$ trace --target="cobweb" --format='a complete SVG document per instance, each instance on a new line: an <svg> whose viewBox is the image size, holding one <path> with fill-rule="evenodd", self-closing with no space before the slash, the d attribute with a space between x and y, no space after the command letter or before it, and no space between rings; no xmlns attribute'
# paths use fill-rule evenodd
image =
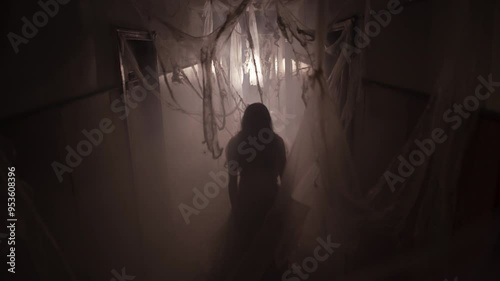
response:
<svg viewBox="0 0 500 281"><path fill-rule="evenodd" d="M260 7L274 7L264 27L271 31L261 35L255 13L254 1L243 0L235 6L226 6L219 2L207 1L204 10L204 36L192 36L171 25L163 16L145 12L135 1L135 6L151 30L156 32L156 44L162 76L166 85L166 94L157 93L163 104L170 109L201 118L205 146L215 160L224 152L220 139L221 130L236 134L237 128L229 128L228 119L239 120L250 98L245 96L242 86L244 77L257 88L257 95L252 99L267 105L271 110L288 98L280 91L285 77L283 45L288 44L292 51L295 74L301 81L301 98L305 108L289 154L278 205L269 216L254 247L232 264L233 271L227 274L227 280L240 279L258 280L272 260L280 264L300 259L313 245L317 237L331 235L331 239L343 245L334 258L327 261L330 265L324 276L344 274L348 258L358 253L364 229L369 229L389 239L400 239L401 234L409 228L412 235L406 240L423 241L439 233L450 233L457 176L466 142L473 128L475 117L468 119L462 131L453 131L442 121L442 112L465 97L475 86L469 72L457 71L453 64L461 54L476 55L473 43L446 33L450 39L449 47L461 46L458 51L444 56L441 62L443 76L437 79L435 92L400 154L407 158L415 146L413 141L430 135L432 128L443 127L451 140L436 149L436 153L393 193L383 174L375 187L359 187L346 132L352 126L355 110L360 110L362 98L363 54L348 58L342 54L342 43L353 44L353 27L361 27L370 18L367 12L364 20L348 20L336 43L327 47L324 36L327 18L319 12L316 29L307 28L281 0L259 2ZM175 83L184 84L198 99L199 103L189 108L180 103L173 87ZM443 23L438 20L435 24L442 26L444 30L466 30L470 36L480 41L485 39L474 33L474 28L453 22ZM334 57L334 65L327 74L322 65L325 52ZM216 10L225 15L225 21L215 29L212 17ZM125 52L130 64L135 66L135 71L144 78L130 50ZM453 11L465 12L469 1L463 0ZM397 170L396 155L387 170ZM445 216L436 219L430 215L437 210ZM416 214L411 222L407 219L411 214ZM476 70L476 65L466 65ZM366 10L371 9L367 0Z"/></svg>
<svg viewBox="0 0 500 281"><path fill-rule="evenodd" d="M282 102L288 98L281 90L286 73L282 61L286 56L283 51L284 43L292 48L295 67L291 69L302 84L301 95L305 108L289 154L278 202L268 217L251 250L234 260L213 259L213 268L220 264L231 265L223 280L258 280L270 263L288 264L309 255L316 238L331 235L330 239L342 245L333 258L327 259L324 272L311 276L310 280L322 280L347 274L352 267L348 261L361 251L359 247L365 237L362 232L368 228L371 236L376 230L387 239L401 244L410 242L416 245L432 238L445 239L450 237L457 216L455 211L457 183L464 151L477 119L477 111L464 121L461 130L452 130L442 119L443 112L473 93L477 84L476 77L481 74L487 75L490 68L488 53L482 51L485 46L491 46L491 28L487 28L487 17L473 18L469 10L492 11L494 4L470 0L444 1L434 4L433 27L442 47L437 64L440 69L430 101L409 138L398 154L406 158L415 147L414 140L428 137L434 128L444 128L449 140L437 148L433 155L395 190L391 190L382 174L376 186L360 187L350 153L352 149L345 133L353 124L354 112L362 107L363 91L362 87L363 53L350 58L350 63L342 56L341 43L353 44L353 27L363 27L364 21L348 21L337 42L327 47L323 36L327 18L319 15L315 30L308 28L297 19L284 1L272 0L255 3L249 0L243 0L235 6L225 5L217 1L207 1L204 10L205 19L202 36L192 36L175 27L166 20L167 16L143 9L138 2L130 0L150 30L157 33L155 42L165 89L154 93L166 108L201 121L205 146L213 158L218 159L224 151L219 138L222 131L234 134L239 128L229 125L239 120L245 107L252 99L264 103L270 108L282 108ZM64 254L36 210L31 197L31 188L26 183L19 181L18 189L29 219L36 228L32 233L43 233L47 244L55 251L72 280L77 280ZM254 8L255 4L264 9L273 6L271 19L266 27L273 31L261 36ZM129 45L125 44L123 50L128 64L132 66L140 81L146 80ZM176 90L180 85L189 90L199 103L186 104ZM257 87L256 97L245 96L243 92L244 74L252 77L248 82ZM324 51L336 58L333 68L327 72L322 66ZM216 12L226 16L224 22L215 29L212 17ZM12 165L2 150L0 162L3 168ZM46 256L46 248L35 249L36 257ZM397 170L396 156L386 170ZM366 10L371 9L367 0ZM366 12L365 21L370 20Z"/></svg>

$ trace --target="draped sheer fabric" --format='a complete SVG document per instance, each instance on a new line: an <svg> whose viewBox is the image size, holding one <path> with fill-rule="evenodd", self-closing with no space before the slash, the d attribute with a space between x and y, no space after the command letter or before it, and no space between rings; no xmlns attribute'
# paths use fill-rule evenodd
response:
<svg viewBox="0 0 500 281"><path fill-rule="evenodd" d="M360 103L363 99L362 79L363 75L363 55L355 55L348 60L342 53L343 42L353 45L353 27L363 27L363 21L348 21L338 41L326 47L324 39L298 20L281 0L266 1L266 5L274 5L275 20L270 28L275 30L272 38L260 37L252 0L243 0L234 7L226 6L226 20L214 30L212 2L208 0L205 9L204 36L196 37L185 33L176 28L160 15L145 15L137 3L136 8L157 35L155 41L162 73L166 88L156 94L167 109L199 117L203 125L204 145L215 160L222 155L223 145L219 139L221 130L234 135L238 128L229 124L238 122L247 103L242 88L245 70L258 88L258 99L272 110L281 110L280 102L287 99L280 90L283 83L283 44L289 44L293 52L295 69L302 82L302 99L306 107L289 153L279 199L250 251L233 258L223 280L258 280L273 260L280 266L300 260L314 248L316 238L331 235L331 239L341 245L322 273L314 276L319 280L325 276L340 276L347 272L349 258L358 253L364 230L369 229L389 239L400 240L403 230L410 228L412 235L403 239L418 243L437 236L444 238L451 232L454 213L454 201L462 154L475 123L476 117L465 120L462 130L452 131L443 121L442 114L445 110L474 92L477 74L488 70L487 66L473 64L487 56L476 49L476 45L485 44L489 34L475 31L482 25L482 20L466 17L453 21L443 20L450 16L456 19L459 14L469 15L468 8L484 5L471 0L443 1L435 5L434 25L439 26L438 32L443 38L444 51L440 62L441 74L435 82L435 90L417 125L399 152L405 158L415 148L414 139L429 137L433 128L444 128L449 139L445 144L438 147L433 155L393 192L382 174L379 183L372 187L359 187L346 131L352 126L355 109L360 111ZM173 83L175 77L198 98L198 103L188 105L179 103ZM324 50L334 57L335 62L331 72L325 73L319 60L324 57L315 50ZM141 78L144 76L128 46L124 46L127 59ZM212 262L215 269L229 261L220 257ZM396 154L387 170L397 170ZM304 71L299 71L301 62L308 64ZM413 220L408 220L411 212L416 214ZM319 25L326 26L326 18ZM444 214L437 218L433 213Z"/></svg>

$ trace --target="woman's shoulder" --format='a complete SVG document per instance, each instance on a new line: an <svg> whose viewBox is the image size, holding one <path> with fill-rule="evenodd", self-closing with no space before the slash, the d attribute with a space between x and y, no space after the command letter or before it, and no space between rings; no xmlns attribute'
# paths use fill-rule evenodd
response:
<svg viewBox="0 0 500 281"><path fill-rule="evenodd" d="M238 132L237 134L230 138L230 140L228 141L226 149L228 152L232 152L236 151L236 150L238 146L241 142L242 138L241 136L241 132Z"/></svg>
<svg viewBox="0 0 500 281"><path fill-rule="evenodd" d="M230 146L234 146L238 144L240 142L241 138L241 132L239 132L233 136L229 139L228 144L227 146L229 147Z"/></svg>
<svg viewBox="0 0 500 281"><path fill-rule="evenodd" d="M229 139L227 146L227 150L235 150L241 142L245 141L249 141L245 139L245 136L241 131ZM283 146L286 144L285 143L282 137L277 134L278 133L273 132L273 136L271 142L279 146Z"/></svg>

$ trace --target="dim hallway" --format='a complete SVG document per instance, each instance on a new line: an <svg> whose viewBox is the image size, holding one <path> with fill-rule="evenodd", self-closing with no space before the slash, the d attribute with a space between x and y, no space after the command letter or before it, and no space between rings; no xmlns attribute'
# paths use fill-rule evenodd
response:
<svg viewBox="0 0 500 281"><path fill-rule="evenodd" d="M121 281L126 280L257 281L261 280L434 281L499 280L500 244L500 55L500 2L495 0L195 0L42 0L5 2L6 49L1 52L9 75L0 113L0 163L2 167L2 229L0 233L0 257L4 265L1 280Z"/></svg>

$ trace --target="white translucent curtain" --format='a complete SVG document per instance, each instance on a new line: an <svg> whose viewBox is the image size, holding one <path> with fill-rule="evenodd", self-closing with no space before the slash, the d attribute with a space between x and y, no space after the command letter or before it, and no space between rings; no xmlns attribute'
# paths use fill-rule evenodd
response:
<svg viewBox="0 0 500 281"><path fill-rule="evenodd" d="M362 62L355 56L349 64L344 56L338 56L332 71L325 77L320 64L325 42L297 20L281 1L275 1L278 23L282 36L292 47L296 60L317 66L304 83L304 97L307 107L287 163L279 207L269 217L258 244L242 257L232 276L255 280L272 260L280 249L289 249L280 255L298 259L314 247L316 238L331 235L331 239L342 245L335 256L327 261L333 273L342 271L347 256L356 253L363 225L372 227L388 238L397 238L409 224L416 241L450 232L454 211L457 177L466 143L474 124L474 117L465 120L462 130L452 131L442 119L443 112L472 93L477 82L476 77L486 67L475 63L487 61L488 54L480 52L487 43L488 33L483 32L484 20L468 12L470 8L478 9L487 4L479 4L470 0L436 3L432 22L439 31L441 56L435 57L441 70L430 102L400 154L407 159L414 147L414 140L428 137L434 128L443 127L450 138L445 144L437 147L435 153L393 192L382 174L379 183L364 194L358 184L345 132L350 125L357 102L361 97ZM219 117L224 113L224 106L232 96L233 105L238 103L235 89L240 82L238 20L249 7L248 39L254 41L260 39L254 23L250 1L243 1L229 15L221 27L204 37L194 37L179 31L157 18L151 22L152 29L158 32L157 47L161 63L166 72L192 65L200 64L201 104L206 144L214 156L221 155L222 149L218 143L218 131L224 124ZM231 42L230 75L224 69L220 51L226 41ZM253 44L251 57L258 77L257 61L262 53L257 44ZM338 42L350 42L353 26L349 23ZM398 162L396 154L388 170L397 171ZM329 46L328 51L339 52L341 45ZM175 99L169 97L168 102L176 109ZM408 221L411 212L416 213L416 219ZM433 213L441 213L441 217L433 217ZM205 27L210 27L210 21L206 21Z"/></svg>
<svg viewBox="0 0 500 281"><path fill-rule="evenodd" d="M203 35L208 35L213 32L213 16L212 1L206 1L203 11L204 22L203 31Z"/></svg>
<svg viewBox="0 0 500 281"><path fill-rule="evenodd" d="M412 151L416 149L415 140L429 138L435 128L442 128L448 137L446 143L437 145L434 153L420 166L416 168L414 174L396 187L393 193L383 174L378 184L370 189L368 194L364 194L356 181L357 176L352 164L344 130L349 124L362 92L357 86L361 84L362 68L356 66L359 61L353 60L350 65L340 55L329 78L329 93L326 98L314 92L304 116L304 125L298 135L289 163L303 169L288 167L294 181L292 198L310 207L303 229L311 241L321 233L331 233L347 254L355 254L362 227L377 230L372 234L419 243L433 239L449 239L456 215L455 210L458 182L464 153L476 123L478 111L472 112L470 117L464 120L460 129L453 130L442 115L455 104L461 104L469 96L474 95L478 82L478 75L488 76L491 54L483 51L491 48L492 25L488 25L489 19L482 17L477 11L493 10L492 2L479 3L469 0L439 2L433 6L433 37L439 44L436 48L435 65L438 69L433 95L408 141L386 170L396 172L399 162L396 158L401 155L408 160ZM308 160L294 152L306 150L316 157ZM341 77L348 68L350 72L348 83L357 82L346 87ZM317 175L316 181L306 184L310 179ZM405 229L410 236L402 234ZM309 137L313 140L302 140ZM303 165L297 162L310 163Z"/></svg>
<svg viewBox="0 0 500 281"><path fill-rule="evenodd" d="M491 3L479 3L469 0L447 1L434 4L433 24L435 28L434 39L439 38L434 59L439 70L431 100L409 138L387 170L397 171L399 163L396 158L400 155L407 159L415 148L415 140L429 138L435 128L442 128L448 137L447 142L436 147L436 151L405 181L393 193L385 177L381 174L380 182L365 195L356 180L357 176L353 166L345 133L346 126L350 124L357 101L362 94L360 88L362 73L358 60L349 65L343 56L338 57L329 79L328 88L324 77L317 70L308 81L311 85L306 92L307 108L287 163L280 204L276 210L270 215L262 233L261 244L273 247L281 243L288 243L288 257L300 262L315 245L316 238L331 235L333 241L342 245L333 258L326 261L331 272L315 276L332 276L342 273L348 256L358 253L361 240L368 237L363 236L362 229L372 229L376 235L398 244L398 239L420 243L432 239L446 239L450 237L455 216L456 191L463 155L477 119L477 111L465 120L460 130L453 130L443 119L443 113L454 105L462 103L467 96L473 94L478 83L477 78L482 72L486 78L490 54L481 50L489 49L492 27L487 25L488 19L481 18L477 11L492 10ZM312 43L303 33L296 32L299 23L293 22L285 9L278 4L278 19L282 24L282 33L292 45L297 40L303 48L294 48L295 55L308 58L312 65L318 56L311 47ZM272 250L262 246L253 248L241 264L240 274L250 268L249 264L255 269L254 280L265 268L263 256L277 254ZM277 229L283 231L279 239L269 242L275 238L265 235ZM348 86L343 85L342 76L349 72ZM276 227L278 221L284 223L283 228ZM348 40L346 34L340 40Z"/></svg>
<svg viewBox="0 0 500 281"><path fill-rule="evenodd" d="M319 62L310 80L311 87L307 93L307 107L286 168L284 186L289 189L292 200L288 200L286 217L296 219L286 219L285 229L299 227L300 231L290 231L296 237L295 245L290 252L296 254L291 256L292 261L300 263L304 258L311 255L311 250L317 246L317 239L330 237L331 241L342 245L328 259L321 264L322 271L310 276L311 280L322 280L339 276L344 272L347 256L355 251L357 246L359 225L368 206L360 192L351 158L349 145L346 138L345 125L350 124L354 110L357 97L361 95L359 85L361 74L361 65L358 58L352 58L355 63L349 65L344 55L339 55L327 80ZM342 43L351 43L352 23L349 21L337 42L326 50L340 54ZM320 54L309 51L316 61L322 61ZM322 38L317 37L315 44L324 45ZM297 211L301 213L302 217L296 215ZM282 200L287 201L285 193ZM319 26L326 24L319 22Z"/></svg>
<svg viewBox="0 0 500 281"><path fill-rule="evenodd" d="M155 42L157 49L160 63L161 71L165 73L172 73L182 78L177 80L191 87L195 93L199 94L201 101L201 108L197 114L201 114L203 121L204 143L214 158L221 157L223 148L219 142L219 132L226 129L226 117L239 110L242 99L238 90L231 83L233 75L238 80L238 73L230 74L228 70L229 64L226 57L227 45L240 18L250 5L251 0L243 0L235 7L228 9L226 20L222 25L213 30L213 15L216 7L222 6L210 3L206 4L203 11L204 21L201 27L205 35L200 37L193 36L181 31L166 20L164 16L145 11L138 3L134 2L137 10L151 30L155 31L157 35ZM164 79L168 92L165 98L167 106L171 109L191 114L176 102L175 93L172 89L170 79ZM187 67L192 67L192 71L196 72L193 80L185 72Z"/></svg>
<svg viewBox="0 0 500 281"><path fill-rule="evenodd" d="M247 57L247 61L245 62L247 71L248 71L250 84L253 85L261 86L263 81L262 78L262 69L260 61L261 57L260 52L259 32L258 30L254 7L250 4L248 12L248 30L249 28L247 43L248 41L248 47L251 51ZM263 101L262 98L261 96L261 101Z"/></svg>
<svg viewBox="0 0 500 281"><path fill-rule="evenodd" d="M347 252L352 252L356 247L356 231L361 219L356 210L366 208L367 202L362 201L362 195L357 190L349 149L340 117L341 113L335 99L341 93L330 92L320 63L317 64L307 82L310 86L306 87L307 105L301 124L288 159L277 205L268 216L264 225L249 252L245 253L239 264L227 280L258 280L270 264L284 265L294 262L301 263L303 258L310 256L317 243L316 239L320 237L341 243L343 248L321 264L326 272L309 276L313 280L322 280L326 276L331 277L343 271ZM282 31L287 34L290 43L294 40L303 42L303 46L293 50L296 54L313 65L315 61L321 61L321 53L313 51L315 47L321 50L325 42L320 35L315 41L305 37L303 33L298 32L297 25L289 25L293 17L287 12L283 12L284 7L280 7L279 17L283 24ZM345 58L338 58L333 79L339 79L341 70L345 65ZM324 19L317 24L326 26ZM338 91L339 87L330 87L334 91ZM314 55L316 59L308 59ZM346 40L346 36L341 40Z"/></svg>
<svg viewBox="0 0 500 281"><path fill-rule="evenodd" d="M454 105L462 103L466 97L473 94L478 83L477 76L483 73L486 78L490 54L481 50L489 49L492 27L487 25L488 19L480 18L479 13L473 14L469 11L491 10L490 4L464 0L457 2L447 1L434 5L433 23L435 27L434 38L440 38L435 57L439 75L435 82L435 90L430 101L400 154L407 159L411 151L416 149L415 140L428 138L435 128L443 128L448 136L447 142L436 147L436 151L405 181L393 193L383 174L378 184L370 189L368 194L364 194L356 181L357 175L353 167L345 132L358 105L357 101L362 97L361 80L363 71L359 55L348 64L344 56L339 56L328 79L328 93L323 93L316 84L311 94L301 127L288 163L285 183L291 188L293 200L310 207L304 222L302 235L312 243L321 234L332 234L342 246L340 252L355 253L362 225L372 227L388 238L397 238L408 225L413 237L404 237L418 242L433 238L446 239L451 233L455 214L456 190L464 151L477 119L478 111L472 113L471 117L465 120L460 130L453 130L443 119L443 113ZM386 170L396 171L399 163L396 158L399 154ZM348 40L348 33L344 33L338 41ZM342 78L347 72L350 76L346 83ZM409 218L411 212L415 212L416 217ZM329 51L333 51L337 46L333 45Z"/></svg>
<svg viewBox="0 0 500 281"><path fill-rule="evenodd" d="M353 36L355 23L353 19L349 19L345 23L341 34L338 40L334 42L331 46L327 46L325 51L335 60L334 66L328 76L328 92L334 99L339 108L341 121L345 130L350 128L354 113L363 97L362 82L363 70L362 55L354 55L348 58L342 51L346 43L350 46L355 45Z"/></svg>
<svg viewBox="0 0 500 281"><path fill-rule="evenodd" d="M243 77L242 46L242 39L241 32L242 32L239 22L235 27L235 28L231 35L230 44L230 67L229 71L231 79L231 84L234 88L237 93L242 93Z"/></svg>
<svg viewBox="0 0 500 281"><path fill-rule="evenodd" d="M456 215L457 186L461 171L463 157L476 123L479 110L471 112L470 118L463 118L461 128L453 129L443 116L447 110L453 109L454 104L462 104L467 97L473 95L479 82L478 75L488 76L491 53L483 51L491 48L492 25L488 23L490 18L477 11L493 11L493 1L480 2L469 0L459 1L443 1L433 4L433 14L432 23L433 31L431 39L436 42L433 55L434 66L438 69L431 98L416 127L401 151L401 156L405 159L409 159L410 153L416 149L415 140L429 139L435 129L442 129L447 138L443 144L436 144L435 152L428 156L424 161L406 181L397 184L393 193L382 174L379 184L372 188L369 195L373 200L373 206L378 210L383 211L384 216L377 221L394 235L400 234L404 227L408 228L413 237L406 237L417 243L435 239L447 240L451 236ZM396 157L387 170L393 172L397 171L399 163ZM411 212L415 217L408 221Z"/></svg>

